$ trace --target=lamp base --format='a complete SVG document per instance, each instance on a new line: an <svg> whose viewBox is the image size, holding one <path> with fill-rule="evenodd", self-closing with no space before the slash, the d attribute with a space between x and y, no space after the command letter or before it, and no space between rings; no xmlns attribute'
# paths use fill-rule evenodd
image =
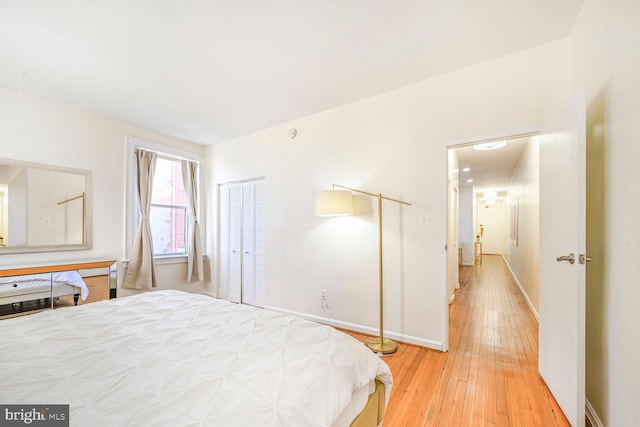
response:
<svg viewBox="0 0 640 427"><path fill-rule="evenodd" d="M390 339L383 339L381 343L381 338L377 337L375 338L368 338L366 342L367 345L372 351L377 352L384 354L388 354L393 353L397 351L397 343Z"/></svg>

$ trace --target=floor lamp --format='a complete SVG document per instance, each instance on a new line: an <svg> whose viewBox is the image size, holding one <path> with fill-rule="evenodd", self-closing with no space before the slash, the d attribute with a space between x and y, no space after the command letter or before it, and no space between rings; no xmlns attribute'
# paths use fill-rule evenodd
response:
<svg viewBox="0 0 640 427"><path fill-rule="evenodd" d="M333 190L323 191L317 194L316 199L316 216L330 216L353 215L353 211L352 192L363 194L376 198L378 201L378 221L379 265L379 292L380 324L379 337L367 339L367 345L372 351L384 354L394 353L397 349L397 345L393 340L384 338L384 307L383 254L382 201L386 200L409 206L412 204L400 200L387 197L381 194L376 194L347 187L335 184L332 184ZM335 190L339 188L343 190Z"/></svg>

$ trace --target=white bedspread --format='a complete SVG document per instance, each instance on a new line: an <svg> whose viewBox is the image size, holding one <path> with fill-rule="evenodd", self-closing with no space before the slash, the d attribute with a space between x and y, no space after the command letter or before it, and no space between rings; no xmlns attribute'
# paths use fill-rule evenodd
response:
<svg viewBox="0 0 640 427"><path fill-rule="evenodd" d="M11 294L14 290L12 287L13 284L19 284L21 289L32 288L37 289L59 284L67 284L79 288L82 301L86 300L89 294L89 290L85 282L77 271L65 271L63 272L46 273L0 277L0 295L5 294Z"/></svg>
<svg viewBox="0 0 640 427"><path fill-rule="evenodd" d="M332 328L297 318L205 296L175 291L155 291L133 296L49 311L1 321L0 328L1 403L69 403L71 426L261 426L331 426L347 406L353 393L369 384L375 376L384 382L388 399L392 380L388 366L357 340Z"/></svg>

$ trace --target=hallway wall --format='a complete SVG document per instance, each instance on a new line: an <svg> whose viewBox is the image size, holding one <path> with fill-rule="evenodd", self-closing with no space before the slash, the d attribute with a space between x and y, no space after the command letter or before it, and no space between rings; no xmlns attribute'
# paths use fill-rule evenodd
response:
<svg viewBox="0 0 640 427"><path fill-rule="evenodd" d="M474 264L474 226L474 214L473 187L469 186L460 186L459 191L459 246L462 250L462 265L470 266Z"/></svg>
<svg viewBox="0 0 640 427"><path fill-rule="evenodd" d="M509 189L507 213L507 222L510 228L512 223L517 223L517 240L511 240L511 229L507 233L507 250L505 254L505 258L517 281L536 317L539 309L539 166L539 147L537 138L530 138L519 161L511 181ZM517 213L517 221L512 221L512 213ZM512 207L516 204L517 208Z"/></svg>

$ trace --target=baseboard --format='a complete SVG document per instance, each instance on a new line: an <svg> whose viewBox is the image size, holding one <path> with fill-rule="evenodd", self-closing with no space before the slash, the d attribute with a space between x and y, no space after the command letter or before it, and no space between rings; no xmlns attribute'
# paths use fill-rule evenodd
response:
<svg viewBox="0 0 640 427"><path fill-rule="evenodd" d="M502 253L502 257L515 282L517 286L524 298L526 302L536 321L539 323L539 315L536 309L525 290L512 269L504 255Z"/></svg>
<svg viewBox="0 0 640 427"><path fill-rule="evenodd" d="M585 399L586 404L585 409L586 418L587 418L592 427L604 427L604 425L598 416L595 410L588 399Z"/></svg>
<svg viewBox="0 0 640 427"><path fill-rule="evenodd" d="M308 320L340 328L375 336L379 335L379 330L374 328L353 323L341 321L320 316L311 315L266 305L265 309L302 318ZM440 351L445 351L443 342L430 340L385 330L385 338L389 338L398 341Z"/></svg>

